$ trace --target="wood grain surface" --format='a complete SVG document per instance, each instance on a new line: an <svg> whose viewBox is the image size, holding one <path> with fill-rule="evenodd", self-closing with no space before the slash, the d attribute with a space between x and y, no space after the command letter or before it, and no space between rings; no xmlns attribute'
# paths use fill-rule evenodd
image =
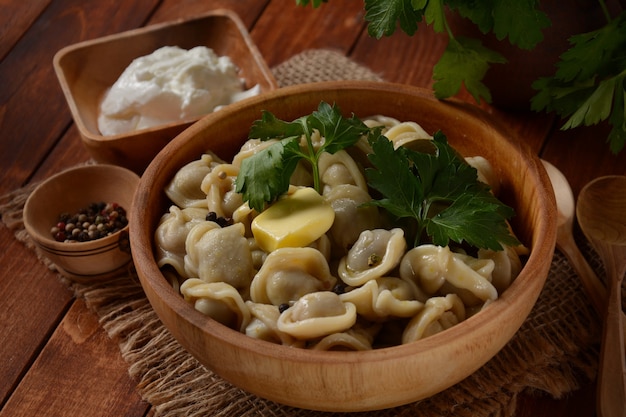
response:
<svg viewBox="0 0 626 417"><path fill-rule="evenodd" d="M387 80L425 87L432 86L431 69L445 45L445 38L421 27L413 38L399 33L379 41L368 38L363 20L363 2L359 0L333 0L317 10L299 8L293 0L135 0L120 2L69 0L2 0L0 9L0 194L4 194L88 159L53 70L52 57L62 47L81 41L225 7L237 12L249 29L254 41L271 68L296 54L311 48L332 48L371 68ZM23 245L15 240L10 230L0 227L0 304L0 417L44 415L55 416L143 416L152 414L151 408L136 393L115 341L109 340L94 316L81 301L75 300L63 284ZM561 122L543 114L503 112L483 105L486 110L502 120L540 155L565 173L576 195L587 182L600 175L626 173L626 150L617 156L610 154L604 140L608 131L605 125L560 132ZM582 417L594 414L594 387L588 386L561 400L529 395L518 400L518 416Z"/></svg>

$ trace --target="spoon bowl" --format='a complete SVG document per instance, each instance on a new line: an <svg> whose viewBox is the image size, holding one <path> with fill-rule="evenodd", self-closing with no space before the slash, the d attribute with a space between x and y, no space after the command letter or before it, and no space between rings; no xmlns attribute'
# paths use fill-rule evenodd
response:
<svg viewBox="0 0 626 417"><path fill-rule="evenodd" d="M626 417L626 362L624 348L624 332L622 314L621 288L626 268L626 188L626 176L615 175L597 178L585 186L580 192L576 212L581 229L601 258L606 268L609 295L605 315L598 381L598 413L600 417Z"/></svg>
<svg viewBox="0 0 626 417"><path fill-rule="evenodd" d="M573 227L576 209L574 196L570 185L564 174L548 161L542 160L542 162L550 179L555 194L557 209L557 234L556 247L567 259L573 267L580 280L587 295L600 317L603 317L605 311L607 292L605 287L600 279L595 273L579 249L574 238Z"/></svg>

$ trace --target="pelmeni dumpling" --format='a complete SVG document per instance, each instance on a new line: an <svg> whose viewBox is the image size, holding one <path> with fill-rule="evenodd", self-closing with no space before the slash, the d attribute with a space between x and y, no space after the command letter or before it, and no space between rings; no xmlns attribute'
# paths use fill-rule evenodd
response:
<svg viewBox="0 0 626 417"><path fill-rule="evenodd" d="M243 225L237 223L223 228L213 222L207 221L194 226L188 234L185 245L186 253L184 258L185 270L188 276L197 277L206 282L225 282L240 290L247 290L255 271L248 241L244 235L245 229Z"/></svg>
<svg viewBox="0 0 626 417"><path fill-rule="evenodd" d="M310 347L312 350L335 351L363 351L372 349L374 339L382 326L379 324L364 324L357 319L356 324L344 332L334 333L324 337Z"/></svg>
<svg viewBox="0 0 626 417"><path fill-rule="evenodd" d="M504 246L504 250L500 251L496 251L485 249L478 249L478 258L483 259L490 259L494 261L495 266L492 274L492 278L491 282L500 294L513 283L512 282L519 274L522 268L522 263L517 251L512 247L508 246Z"/></svg>
<svg viewBox="0 0 626 417"><path fill-rule="evenodd" d="M419 290L429 295L445 293L452 291L464 297L464 301L470 304L474 304L474 298L482 301L495 300L498 296L497 289L490 283L490 276L494 266L493 261L486 259L479 260L465 255L453 253L448 247L426 244L413 248L405 254L400 265L400 278L415 283Z"/></svg>
<svg viewBox="0 0 626 417"><path fill-rule="evenodd" d="M333 186L324 196L335 212L335 219L329 231L334 251L333 255L339 257L344 256L352 246L358 239L361 233L366 230L372 230L382 228L383 222L376 206L372 205L368 206L363 205L371 200L371 196L359 187L354 185L347 184Z"/></svg>
<svg viewBox="0 0 626 417"><path fill-rule="evenodd" d="M368 281L385 275L398 265L406 249L406 243L403 230L399 228L395 228L391 230L379 229L363 231L346 256L341 259L338 268L338 273L341 279L349 286L359 286Z"/></svg>
<svg viewBox="0 0 626 417"><path fill-rule="evenodd" d="M245 303L237 289L226 283L222 282L214 282L208 283L197 278L191 278L184 281L181 285L180 290L185 300L192 304L195 309L223 324L238 331L244 331L251 319L251 315L248 307Z"/></svg>
<svg viewBox="0 0 626 417"><path fill-rule="evenodd" d="M335 292L327 291L321 291L304 295L280 315L277 324L279 330L299 339L313 339L331 334L345 331L355 324L357 317L356 308L351 302L344 303Z"/></svg>
<svg viewBox="0 0 626 417"><path fill-rule="evenodd" d="M245 301L251 314L251 319L245 330L245 334L251 337L274 343L295 347L304 347L304 342L294 338L278 329L277 324L280 313L278 306L267 304L255 303L251 301Z"/></svg>
<svg viewBox="0 0 626 417"><path fill-rule="evenodd" d="M183 277L188 277L184 270L185 242L189 231L197 224L205 221L208 210L204 208L189 207L181 210L178 206L172 205L167 213L163 215L155 232L156 254L157 263L159 267L170 265Z"/></svg>
<svg viewBox="0 0 626 417"><path fill-rule="evenodd" d="M180 208L193 207L206 207L206 195L201 189L201 184L205 176L210 173L215 166L225 162L212 153L207 153L202 155L200 159L190 162L177 171L173 178L164 190L169 199Z"/></svg>
<svg viewBox="0 0 626 417"><path fill-rule="evenodd" d="M414 122L401 122L385 131L384 134L394 145L396 149L402 146L408 147L412 143L421 140L431 140L433 137L429 134L418 124Z"/></svg>
<svg viewBox="0 0 626 417"><path fill-rule="evenodd" d="M348 184L358 187L367 193L368 186L363 174L354 160L345 150L341 150L332 154L325 152L321 154L318 163L323 194L334 187L339 185Z"/></svg>
<svg viewBox="0 0 626 417"><path fill-rule="evenodd" d="M499 193L500 187L500 183L499 179L488 160L481 156L475 156L471 157L466 157L465 160L470 166L474 167L477 171L478 176L478 180L490 186L492 192L496 195Z"/></svg>
<svg viewBox="0 0 626 417"><path fill-rule="evenodd" d="M380 277L371 280L359 287L353 289L340 295L341 301L353 303L356 307L359 315L373 322L384 320L390 316L407 318L412 317L423 308L423 303L415 299L413 288L408 282L396 277Z"/></svg>
<svg viewBox="0 0 626 417"><path fill-rule="evenodd" d="M236 168L240 169L242 161L247 158L268 147L279 141L276 139L272 139L264 141L256 138L253 139L248 139L242 146L237 154L233 158L232 163Z"/></svg>
<svg viewBox="0 0 626 417"><path fill-rule="evenodd" d="M432 297L427 300L423 309L414 317L410 321L403 332L402 339L403 344L422 339L428 336L438 333L451 327L466 319L465 318L465 308L463 303L459 297L455 294L447 294L449 295L438 297Z"/></svg>
<svg viewBox="0 0 626 417"><path fill-rule="evenodd" d="M301 247L293 248L287 247L277 249L268 254L263 265L254 277L250 286L250 297L253 302L272 304L276 306L292 302L309 293L321 291L330 291L336 283L337 279L331 275L327 261L321 252L311 247Z"/></svg>
<svg viewBox="0 0 626 417"><path fill-rule="evenodd" d="M221 164L214 167L211 172L206 175L202 181L200 188L206 195L206 203L209 211L216 213L218 217L224 217L231 218L234 211L244 204L241 194L235 192L235 187L234 183L240 169L231 164Z"/></svg>

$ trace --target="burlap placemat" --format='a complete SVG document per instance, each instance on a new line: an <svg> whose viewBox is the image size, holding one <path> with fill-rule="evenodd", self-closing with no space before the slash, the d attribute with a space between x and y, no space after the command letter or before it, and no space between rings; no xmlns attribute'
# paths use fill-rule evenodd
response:
<svg viewBox="0 0 626 417"><path fill-rule="evenodd" d="M558 398L591 381L596 373L601 324L586 297L573 269L558 251L554 257L546 284L534 309L520 330L501 352L474 374L447 390L423 401L392 409L368 413L355 413L364 416L436 416L509 417L515 415L517 396L524 391L541 391ZM138 381L137 390L154 408L155 416L309 416L319 415L338 416L344 413L322 413L288 407L258 398L231 385L205 368L179 345L161 323L149 304L131 266L125 275L87 285L70 282L58 275L99 317L100 323L112 339L117 341L123 357L128 363L130 375ZM313 50L298 55L273 69L280 86L315 81L357 79L381 80L376 74L333 51ZM0 213L3 225L14 231L16 238L34 250L33 245L23 227L22 212L24 203L36 183L0 197ZM583 240L583 249L590 258L592 266L602 273L597 257ZM40 256L41 261L54 271L54 265Z"/></svg>

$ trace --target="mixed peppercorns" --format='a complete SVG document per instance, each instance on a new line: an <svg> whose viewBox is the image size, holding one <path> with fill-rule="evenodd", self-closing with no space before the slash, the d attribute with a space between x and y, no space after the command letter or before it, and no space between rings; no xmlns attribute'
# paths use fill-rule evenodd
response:
<svg viewBox="0 0 626 417"><path fill-rule="evenodd" d="M81 209L76 213L72 214L68 213L62 213L59 217L57 223L51 229L52 236L56 241L63 242L81 242L90 241L102 238L114 233L124 228L128 223L125 209L116 203L95 202L86 207Z"/></svg>

